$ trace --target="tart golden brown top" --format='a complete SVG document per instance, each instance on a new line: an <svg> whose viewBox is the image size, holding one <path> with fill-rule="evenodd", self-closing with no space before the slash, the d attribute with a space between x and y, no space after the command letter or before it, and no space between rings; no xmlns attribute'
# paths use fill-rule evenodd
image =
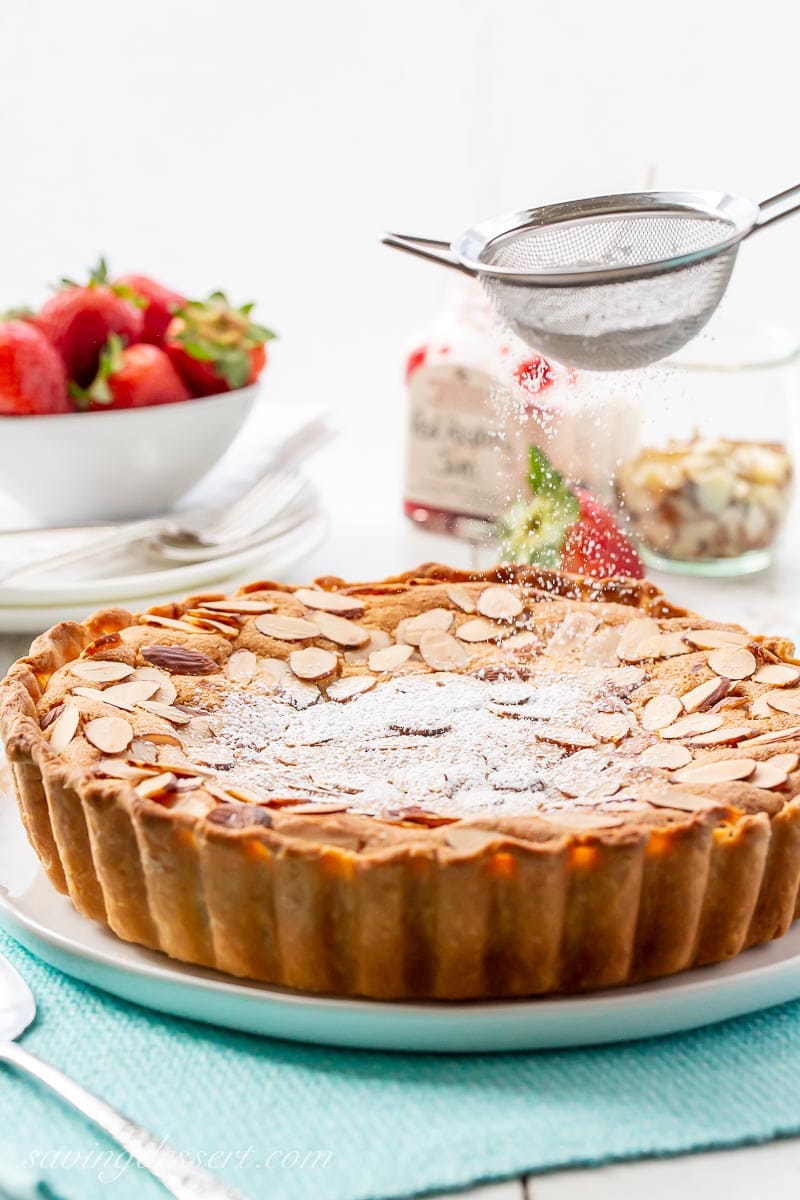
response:
<svg viewBox="0 0 800 1200"><path fill-rule="evenodd" d="M329 577L308 588L256 582L230 598L204 595L137 615L111 608L80 625L65 622L38 640L2 686L0 716L30 837L54 880L86 914L104 919L123 936L161 948L177 957L295 986L379 995L498 995L593 986L660 973L726 955L784 929L795 913L800 845L779 880L783 906L761 914L758 938L752 931L760 896L779 885L767 877L773 821L791 811L800 785L800 673L789 642L706 621L669 604L652 585L618 581L591 582L517 566L473 576L432 565L381 583L348 583ZM391 864L426 877L431 864L443 873L459 863L483 863L492 887L479 921L486 939L479 970L471 959L437 986L429 964L418 978L407 957L385 986L333 965L291 966L288 948L231 953L226 914L213 915L210 846L223 846L266 874L287 858L337 878L383 879L373 901L389 924L411 919L394 893L411 891L417 942L433 954L419 882L387 875ZM564 943L543 984L508 928L522 860L590 870L594 887L613 848L614 866L605 883L621 888L620 863L638 857L636 894L624 923L629 948L608 952L605 968L589 965L578 941ZM651 861L683 842L692 850L696 880L681 883L686 857L676 857L673 883L697 892L697 929L674 963L657 961L642 942L642 904ZM715 840L740 844L759 841L751 907L733 941L703 951L703 913ZM154 861L183 872L188 846L200 861L180 887L205 890L201 904L162 899L163 880L151 877ZM568 921L570 887L555 879L539 898L539 922ZM113 823L119 852L142 861L128 872L126 905L103 847ZM293 877L297 905L320 887L318 875ZM69 838L85 841L81 878L71 878ZM130 925L131 888L148 914L143 926ZM265 939L262 911L250 936ZM357 930L342 927L342 938L363 937Z"/></svg>

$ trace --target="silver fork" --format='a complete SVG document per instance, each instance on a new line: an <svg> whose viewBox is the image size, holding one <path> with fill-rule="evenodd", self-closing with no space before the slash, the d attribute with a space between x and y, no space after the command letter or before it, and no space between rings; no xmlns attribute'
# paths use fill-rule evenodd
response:
<svg viewBox="0 0 800 1200"><path fill-rule="evenodd" d="M163 516L129 523L93 540L88 544L14 568L0 575L0 585L34 574L75 564L147 540L149 550L180 561L202 561L225 552L245 548L251 538L291 507L310 486L294 469L306 456L326 443L334 435L325 417L318 417L307 423L283 441L273 452L268 469L246 492L222 511L198 508L170 516Z"/></svg>
<svg viewBox="0 0 800 1200"><path fill-rule="evenodd" d="M36 1005L33 994L20 975L4 956L0 955L0 1061L35 1078L70 1104L111 1137L142 1166L150 1171L176 1200L245 1200L241 1193L227 1187L214 1175L188 1161L179 1153L164 1145L163 1141L136 1124L53 1066L18 1045L16 1040L35 1019Z"/></svg>

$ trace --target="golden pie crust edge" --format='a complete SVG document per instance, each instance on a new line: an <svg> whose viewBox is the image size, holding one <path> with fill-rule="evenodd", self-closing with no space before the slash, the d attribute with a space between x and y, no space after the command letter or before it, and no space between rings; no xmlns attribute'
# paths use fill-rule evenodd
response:
<svg viewBox="0 0 800 1200"><path fill-rule="evenodd" d="M656 829L643 825L575 832L538 842L499 832L454 849L435 828L426 839L364 852L280 833L264 826L230 829L139 797L128 783L77 772L51 751L35 708L52 672L79 656L88 644L135 622L135 613L111 607L81 623L63 622L39 637L0 685L0 723L25 831L53 886L84 916L105 923L124 940L162 951L174 959L293 989L386 999L471 999L570 993L639 982L728 958L785 933L798 912L800 873L800 797L788 800L773 816L706 809ZM458 572L437 564L430 564L376 584L348 584L328 576L315 582L324 587L398 591L432 582L518 582L570 598L621 602L653 616L683 615L652 584L618 580L588 581L527 567L501 567L483 572ZM152 610L179 617L189 601ZM246 589L295 590L264 581Z"/></svg>

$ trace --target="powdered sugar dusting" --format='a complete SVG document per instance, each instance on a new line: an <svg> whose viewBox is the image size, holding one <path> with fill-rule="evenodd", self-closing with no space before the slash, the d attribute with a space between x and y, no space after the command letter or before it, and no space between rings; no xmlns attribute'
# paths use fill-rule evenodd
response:
<svg viewBox="0 0 800 1200"><path fill-rule="evenodd" d="M580 751L544 737L559 729L585 732L594 714L624 709L614 671L587 668L535 677L488 678L480 673L464 674L410 672L389 680L343 704L324 700L299 708L291 693L241 688L230 691L212 723L217 741L235 762L225 779L265 796L327 801L335 795L354 811L382 816L412 804L443 815L469 817L488 811L508 816L551 812L580 803L599 806L631 777L637 759L623 747L600 744Z"/></svg>

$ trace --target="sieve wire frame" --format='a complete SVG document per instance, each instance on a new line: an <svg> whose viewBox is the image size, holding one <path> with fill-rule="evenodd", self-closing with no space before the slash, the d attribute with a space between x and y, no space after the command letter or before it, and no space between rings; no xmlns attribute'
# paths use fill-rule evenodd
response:
<svg viewBox="0 0 800 1200"><path fill-rule="evenodd" d="M698 265L736 247L758 225L761 209L753 201L733 194L709 191L622 193L555 204L509 213L478 223L451 242L450 251L456 260L468 273L517 284L532 284L544 288L600 285L651 277ZM728 235L682 253L614 267L597 268L593 266L522 271L518 267L500 265L493 259L514 242L530 238L540 231L578 230L589 223L618 222L621 218L633 221L689 220L721 223L729 229Z"/></svg>

